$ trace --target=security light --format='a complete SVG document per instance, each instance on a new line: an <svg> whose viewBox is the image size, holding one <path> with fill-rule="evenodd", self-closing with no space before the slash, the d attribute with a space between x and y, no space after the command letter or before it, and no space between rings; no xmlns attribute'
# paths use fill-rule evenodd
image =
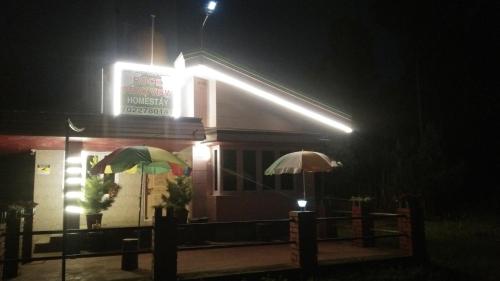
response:
<svg viewBox="0 0 500 281"><path fill-rule="evenodd" d="M207 13L209 13L209 14L213 12L215 9L217 5L217 2L215 1L209 1L209 3L207 5Z"/></svg>

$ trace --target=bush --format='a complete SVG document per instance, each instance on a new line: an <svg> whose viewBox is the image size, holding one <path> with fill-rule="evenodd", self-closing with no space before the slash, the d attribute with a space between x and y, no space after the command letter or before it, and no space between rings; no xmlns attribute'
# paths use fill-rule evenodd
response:
<svg viewBox="0 0 500 281"><path fill-rule="evenodd" d="M120 186L113 182L113 180L108 178L102 178L99 176L94 175L90 176L86 179L84 190L84 198L80 202L81 207L84 209L86 214L98 214L112 206L118 193Z"/></svg>

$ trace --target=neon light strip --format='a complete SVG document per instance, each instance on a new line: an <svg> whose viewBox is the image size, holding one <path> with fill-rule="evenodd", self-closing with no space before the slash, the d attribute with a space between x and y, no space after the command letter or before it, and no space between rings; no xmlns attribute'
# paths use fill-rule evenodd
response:
<svg viewBox="0 0 500 281"><path fill-rule="evenodd" d="M293 111L314 120L347 133L351 133L354 129L344 124L315 112L294 103L268 92L241 81L235 78L203 65L198 65L185 69L193 75L205 78L214 79L236 87L269 101Z"/></svg>

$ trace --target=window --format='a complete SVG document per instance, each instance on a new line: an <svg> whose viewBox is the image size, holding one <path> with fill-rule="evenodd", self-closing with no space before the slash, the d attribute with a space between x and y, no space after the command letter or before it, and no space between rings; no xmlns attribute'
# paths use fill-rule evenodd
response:
<svg viewBox="0 0 500 281"><path fill-rule="evenodd" d="M269 167L274 161L275 159L274 155L274 151L262 151L262 160L261 162L263 171ZM263 178L262 182L263 186L263 190L271 190L275 189L275 176L268 176L264 175Z"/></svg>
<svg viewBox="0 0 500 281"><path fill-rule="evenodd" d="M256 178L257 174L256 167L256 151L250 150L244 150L243 153L243 189L246 190L256 190Z"/></svg>
<svg viewBox="0 0 500 281"><path fill-rule="evenodd" d="M224 191L233 191L237 190L237 155L236 150L224 149L222 151L222 161L223 165L222 176L222 182Z"/></svg>
<svg viewBox="0 0 500 281"><path fill-rule="evenodd" d="M282 174L281 176L280 174L281 180L281 190L293 190L294 188L294 175L292 174ZM291 152L289 151L280 151L280 157Z"/></svg>

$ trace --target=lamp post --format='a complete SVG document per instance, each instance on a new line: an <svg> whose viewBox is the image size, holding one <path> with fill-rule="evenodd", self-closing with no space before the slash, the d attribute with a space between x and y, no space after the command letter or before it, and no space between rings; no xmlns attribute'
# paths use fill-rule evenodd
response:
<svg viewBox="0 0 500 281"><path fill-rule="evenodd" d="M203 49L203 33L204 27L206 24L208 18L215 10L217 5L217 1L209 1L205 8L206 14L206 15L203 21L200 31L200 49Z"/></svg>

